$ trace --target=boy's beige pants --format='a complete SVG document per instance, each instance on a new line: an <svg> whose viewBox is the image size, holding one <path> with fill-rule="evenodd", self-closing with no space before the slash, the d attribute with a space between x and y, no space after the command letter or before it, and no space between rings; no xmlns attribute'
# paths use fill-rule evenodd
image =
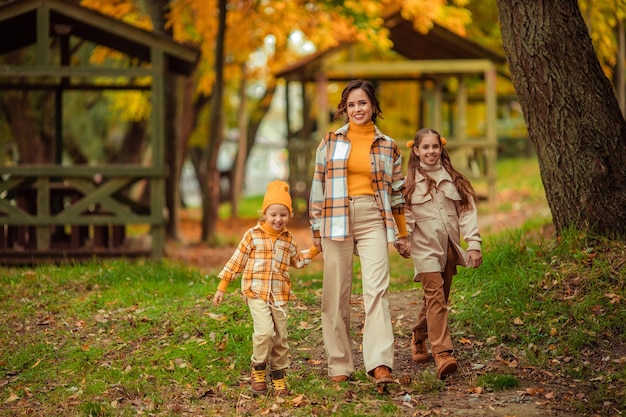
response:
<svg viewBox="0 0 626 417"><path fill-rule="evenodd" d="M270 369L274 371L288 368L290 364L289 353L287 324L288 318L288 309L287 304L279 307L270 306L266 302L259 298L248 298L246 299L253 321L253 333L252 337L253 351L251 358L252 364L270 363Z"/></svg>

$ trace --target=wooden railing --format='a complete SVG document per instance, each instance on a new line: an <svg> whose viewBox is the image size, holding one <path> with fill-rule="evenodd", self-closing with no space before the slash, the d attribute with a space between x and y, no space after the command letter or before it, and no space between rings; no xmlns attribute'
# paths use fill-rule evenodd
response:
<svg viewBox="0 0 626 417"><path fill-rule="evenodd" d="M105 167L44 165L20 165L15 167L0 167L0 263L34 262L45 259L53 260L94 256L147 256L158 259L162 256L164 245L164 187L165 171L133 165L113 165ZM131 225L142 225L149 231L130 240L127 235L127 228ZM142 203L141 185L148 187L149 203Z"/></svg>

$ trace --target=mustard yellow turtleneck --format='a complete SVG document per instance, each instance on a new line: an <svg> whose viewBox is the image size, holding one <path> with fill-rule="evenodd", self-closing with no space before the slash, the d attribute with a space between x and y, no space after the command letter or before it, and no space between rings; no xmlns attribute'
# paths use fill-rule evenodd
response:
<svg viewBox="0 0 626 417"><path fill-rule="evenodd" d="M371 121L363 125L358 125L350 123L347 135L352 144L347 166L347 175L348 195L375 195L371 183L370 153L371 147L375 134L375 124ZM399 232L398 237L404 237L408 235L405 218L405 214L393 214Z"/></svg>
<svg viewBox="0 0 626 417"><path fill-rule="evenodd" d="M268 233L273 243L276 242L277 237L283 232L284 228L280 230L275 230L266 222L265 222L261 224L262 229Z"/></svg>
<svg viewBox="0 0 626 417"><path fill-rule="evenodd" d="M351 142L352 146L347 165L347 176L348 194L352 196L361 195L375 195L371 185L370 152L375 133L375 124L371 121L364 125L358 125L350 123L347 135Z"/></svg>
<svg viewBox="0 0 626 417"><path fill-rule="evenodd" d="M284 228L280 230L275 230L266 222L265 222L261 224L262 229L268 233L273 243L275 243L277 238L282 232L286 230L286 228ZM314 246L311 246L309 249L312 259L320 253L318 249Z"/></svg>

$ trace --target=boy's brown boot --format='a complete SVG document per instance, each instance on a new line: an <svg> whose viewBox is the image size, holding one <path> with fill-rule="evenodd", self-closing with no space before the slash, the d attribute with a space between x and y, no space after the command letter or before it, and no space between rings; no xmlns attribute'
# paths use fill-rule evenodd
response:
<svg viewBox="0 0 626 417"><path fill-rule="evenodd" d="M277 370L271 372L271 380L272 386L274 390L275 395L285 395L289 394L289 390L286 384L286 370Z"/></svg>
<svg viewBox="0 0 626 417"><path fill-rule="evenodd" d="M255 394L265 394L267 390L266 377L266 372L267 364L253 364L252 368L251 379L251 391Z"/></svg>
<svg viewBox="0 0 626 417"><path fill-rule="evenodd" d="M442 352L433 354L437 369L437 379L443 380L450 374L457 370L458 366L456 359L452 357L449 351Z"/></svg>
<svg viewBox="0 0 626 417"><path fill-rule="evenodd" d="M411 345L412 351L412 360L417 363L423 363L429 361L429 355L426 344L425 340L421 340L417 338L416 332L413 332L412 335Z"/></svg>

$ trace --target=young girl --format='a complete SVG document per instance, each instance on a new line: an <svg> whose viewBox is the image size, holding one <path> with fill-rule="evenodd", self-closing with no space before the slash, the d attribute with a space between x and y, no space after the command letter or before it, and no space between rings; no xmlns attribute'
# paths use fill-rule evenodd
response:
<svg viewBox="0 0 626 417"><path fill-rule="evenodd" d="M315 246L303 251L298 251L294 237L286 228L293 214L291 197L288 191L288 184L282 181L274 181L269 184L263 201L262 210L265 221L247 230L233 255L218 276L221 280L213 300L214 305L219 305L223 300L224 293L230 281L242 272L241 291L245 297L253 322L253 343L251 385L252 392L256 394L264 394L267 390L266 376L269 363L271 384L276 394L285 394L289 392L286 385L285 377L289 362L287 337L288 301L296 298L292 291L288 270L290 266L301 268L310 265L312 260L319 252Z"/></svg>
<svg viewBox="0 0 626 417"><path fill-rule="evenodd" d="M413 141L406 143L412 151L409 156L405 195L407 206L407 228L411 238L411 256L415 269L414 281L421 282L423 290L423 304L417 323L412 332L412 359L418 363L428 362L429 356L425 342L428 338L436 365L438 378L443 379L457 370L457 362L451 355L453 348L447 321L448 315L447 307L453 275L457 273L456 266L477 267L482 263L481 242L474 198L476 193L469 181L452 166L450 158L445 148L446 140L436 131L426 128L417 132ZM460 246L461 235L468 244L467 253Z"/></svg>

